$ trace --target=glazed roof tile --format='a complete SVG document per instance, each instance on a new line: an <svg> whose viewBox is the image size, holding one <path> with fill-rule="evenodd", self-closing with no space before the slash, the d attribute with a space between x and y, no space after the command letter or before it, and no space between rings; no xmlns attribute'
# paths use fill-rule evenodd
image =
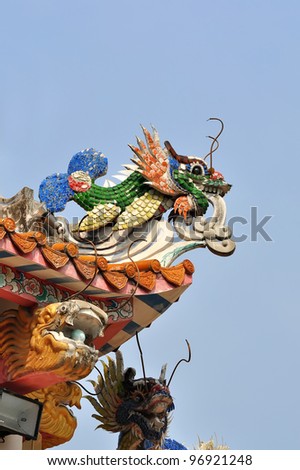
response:
<svg viewBox="0 0 300 470"><path fill-rule="evenodd" d="M174 286L182 286L186 274L191 275L194 273L194 264L189 260L185 260L175 266L163 267L157 259L155 259L118 263L109 263L105 257L96 255L81 255L77 245L72 242L57 242L50 245L45 234L39 231L21 232L16 231L16 224L12 218L0 218L0 241L8 238L20 255L26 257L30 254L34 254L37 259L41 256L48 266L59 272L64 266L72 265L81 279L87 281L92 281L95 277L100 276L113 288L117 290L121 290L130 282L136 284L143 289L150 292L154 289L158 278L162 278L170 284ZM18 270L28 272L38 270L39 266L36 263L33 265L18 266ZM10 257L11 253L4 249L0 253L0 258ZM41 264L39 269L44 269Z"/></svg>

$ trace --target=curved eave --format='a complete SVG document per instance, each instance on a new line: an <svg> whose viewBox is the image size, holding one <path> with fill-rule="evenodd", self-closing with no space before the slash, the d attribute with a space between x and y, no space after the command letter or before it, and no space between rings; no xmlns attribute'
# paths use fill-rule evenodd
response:
<svg viewBox="0 0 300 470"><path fill-rule="evenodd" d="M73 294L78 292L78 297L100 306L108 315L108 323L103 336L95 339L94 343L100 357L119 347L138 332L147 327L169 308L191 284L194 270L192 263L186 260L177 265L166 268L161 266L157 260L144 260L135 265L120 263L110 263L91 257L80 257L72 245L68 248L68 244L60 244L59 249L49 247L53 255L66 256L64 265L56 268L47 259L43 250L46 244L38 244L32 234L22 234L15 236L15 232L2 232L0 243L0 323L1 321L1 311L5 311L7 300L15 309L20 305L32 308L67 299ZM28 374L11 382L7 381L6 372L0 357L0 385L20 393L27 393L33 390L43 388L63 380L67 381L68 377L56 377L54 370ZM28 252L24 253L18 243L26 239ZM83 291L90 281L93 282ZM98 272L93 279L96 268Z"/></svg>

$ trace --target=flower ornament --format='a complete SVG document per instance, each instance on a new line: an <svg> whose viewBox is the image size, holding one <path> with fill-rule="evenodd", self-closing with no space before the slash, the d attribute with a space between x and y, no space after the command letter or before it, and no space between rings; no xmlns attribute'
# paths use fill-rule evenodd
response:
<svg viewBox="0 0 300 470"><path fill-rule="evenodd" d="M24 289L26 293L35 296L41 294L41 287L39 283L35 278L30 278L32 279L24 279L23 283Z"/></svg>

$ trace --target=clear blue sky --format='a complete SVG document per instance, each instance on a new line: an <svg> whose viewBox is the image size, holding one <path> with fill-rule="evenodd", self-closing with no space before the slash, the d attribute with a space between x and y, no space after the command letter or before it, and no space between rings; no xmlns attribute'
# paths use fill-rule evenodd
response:
<svg viewBox="0 0 300 470"><path fill-rule="evenodd" d="M247 236L231 258L220 258L205 250L191 253L190 257L197 267L193 284L177 303L141 335L147 374L157 376L163 363L168 362L170 372L179 358L186 354L184 339L189 338L194 358L189 365L183 364L174 377L171 390L176 407L169 435L192 449L199 438L206 440L215 434L233 449L300 449L299 250L297 236L299 225L299 140L300 105L299 28L300 2L295 0L184 0L118 0L26 0L1 1L0 5L1 27L0 122L1 194L9 198L25 185L33 188L37 199L38 185L44 177L57 171L65 171L71 156L82 148L93 147L103 151L109 159L109 176L114 174L131 158L127 143L134 143L134 136L140 133L139 123L156 125L163 140L170 140L179 153L204 155L208 149L207 135L213 133L213 124L205 121L212 116L221 117L226 125L214 165L234 187L226 197L229 217L245 217L247 225L234 225L234 234ZM94 429L97 423L90 416L94 410L85 400L81 411L77 411L78 428L72 441L62 447L66 449L115 449L118 436ZM259 233L256 241L251 239L251 207L258 207L258 220L268 215L273 217L264 227L273 241L266 241ZM126 365L136 367L141 376L137 345L132 340L122 348ZM78 208L71 203L64 216L79 215Z"/></svg>

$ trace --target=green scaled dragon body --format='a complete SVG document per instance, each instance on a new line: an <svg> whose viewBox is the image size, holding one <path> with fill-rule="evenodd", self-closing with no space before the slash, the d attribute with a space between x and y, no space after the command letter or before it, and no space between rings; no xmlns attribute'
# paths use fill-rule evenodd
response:
<svg viewBox="0 0 300 470"><path fill-rule="evenodd" d="M127 178L117 185L110 187L95 185L95 180L107 172L107 160L102 153L92 149L87 149L74 155L70 162L67 173L57 173L46 178L41 184L39 193L40 199L50 212L62 211L69 200L74 200L88 213L80 225L80 231L92 231L110 224L114 230L123 230L128 228L140 226L151 219L159 216L171 208L186 219L190 215L201 215L206 212L208 205L207 193L213 193L224 196L230 187L221 174L213 169L208 167L204 159L192 156L181 156L176 153L169 142L165 142L165 148L161 146L157 131L153 128L153 134L143 127L145 142L137 137L137 147L129 145L134 153L133 165L125 166Z"/></svg>

